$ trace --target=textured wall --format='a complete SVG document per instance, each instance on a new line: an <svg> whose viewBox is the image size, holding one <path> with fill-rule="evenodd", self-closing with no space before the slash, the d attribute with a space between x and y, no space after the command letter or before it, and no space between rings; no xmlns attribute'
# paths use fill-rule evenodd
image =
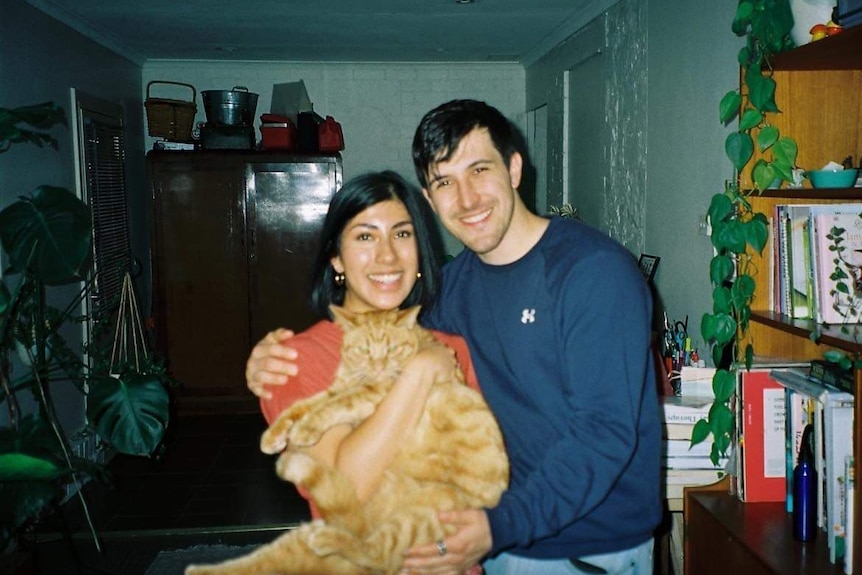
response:
<svg viewBox="0 0 862 575"><path fill-rule="evenodd" d="M636 254L642 251L644 239L644 216L646 188L646 3L639 0L622 0L526 70L527 87L526 102L528 111L543 106L548 106L547 192L549 205L570 200L564 196L567 156L565 116L565 72L592 58L598 51L603 53L606 80L603 91L604 115L601 133L594 138L605 147L602 154L604 161L590 164L591 168L600 172L589 176L600 178L603 184L583 192L598 195L581 200L592 205L601 205L601 221L592 223L608 232Z"/></svg>
<svg viewBox="0 0 862 575"><path fill-rule="evenodd" d="M604 22L606 31L609 78L607 89L606 124L608 132L607 169L604 222L610 234L636 254L643 251L644 240L646 192L647 132L646 2L635 0L625 0L608 11Z"/></svg>

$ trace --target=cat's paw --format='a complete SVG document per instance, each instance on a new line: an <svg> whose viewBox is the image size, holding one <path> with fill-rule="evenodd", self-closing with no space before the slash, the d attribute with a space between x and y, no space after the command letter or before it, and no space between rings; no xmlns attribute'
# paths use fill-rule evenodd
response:
<svg viewBox="0 0 862 575"><path fill-rule="evenodd" d="M287 422L279 423L278 425L274 424L265 430L261 437L260 448L263 453L274 454L284 451L288 444L288 436L293 424L292 420Z"/></svg>
<svg viewBox="0 0 862 575"><path fill-rule="evenodd" d="M299 425L292 428L287 435L290 444L301 447L306 447L314 445L319 441L321 434L318 430L314 429L309 426Z"/></svg>
<svg viewBox="0 0 862 575"><path fill-rule="evenodd" d="M278 459L276 465L276 471L278 476L283 479L297 485L303 484L305 480L313 471L318 464L312 457L301 453L289 452L284 452Z"/></svg>

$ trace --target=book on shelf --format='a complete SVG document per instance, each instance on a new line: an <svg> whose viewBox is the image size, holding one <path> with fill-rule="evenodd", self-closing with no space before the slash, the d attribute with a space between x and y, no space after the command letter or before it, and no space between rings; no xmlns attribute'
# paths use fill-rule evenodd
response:
<svg viewBox="0 0 862 575"><path fill-rule="evenodd" d="M826 532L830 560L837 564L844 554L846 528L846 456L852 456L854 396L811 378L805 370L790 369L772 373L773 377L786 387L809 398L814 425L815 467L818 472L817 504L818 510L818 526Z"/></svg>
<svg viewBox="0 0 862 575"><path fill-rule="evenodd" d="M664 423L678 424L693 424L702 419L706 419L714 399L710 397L690 395L681 395L679 396L666 396L662 397L662 405L663 419Z"/></svg>
<svg viewBox="0 0 862 575"><path fill-rule="evenodd" d="M772 368L753 368L749 371L743 370L739 372L738 390L742 411L742 417L740 435L743 448L740 454L740 467L743 487L741 498L747 502L784 501L786 496L785 401L784 387L770 376Z"/></svg>
<svg viewBox="0 0 862 575"><path fill-rule="evenodd" d="M846 521L845 542L844 571L845 575L852 575L854 566L853 563L853 552L855 540L855 499L856 495L855 486L855 477L854 456L849 456L846 460L845 468L846 484L845 517Z"/></svg>
<svg viewBox="0 0 862 575"><path fill-rule="evenodd" d="M826 496L827 539L830 562L835 563L842 561L845 555L846 511L846 462L848 457L852 457L853 418L854 398L845 392L827 394L823 411L824 439L824 462L826 473L825 498Z"/></svg>
<svg viewBox="0 0 862 575"><path fill-rule="evenodd" d="M812 248L815 282L817 286L816 319L819 323L834 324L857 323L861 320L862 298L857 296L855 286L861 281L860 270L862 263L862 219L854 208L851 212L812 213ZM841 245L844 249L840 256L835 250L833 236L836 229L843 229ZM843 282L849 285L849 293L845 293L837 288L838 280L834 277L837 270L846 275Z"/></svg>
<svg viewBox="0 0 862 575"><path fill-rule="evenodd" d="M744 398L743 381L748 381L753 373L769 373L773 370L781 370L791 368L808 368L809 363L791 360L785 357L754 356L750 370L740 368L737 373L735 400L730 405L735 421L734 449L730 459L733 467L732 478L732 490L740 500L784 501L785 497L774 493L767 499L763 499L763 484L765 480L773 490L778 488L777 484L786 485L786 475L784 471L785 440L784 435L785 424L784 393L779 383L773 383L778 390L777 399L781 405L771 402L763 405L771 408L768 418L752 401L747 406ZM776 426L765 431L762 425L764 421L777 419ZM754 486L750 497L746 495L746 479L750 479ZM755 390L751 389L748 394L758 405L764 403L754 396ZM763 377L759 374L749 387L763 381ZM751 441L751 449L747 449L746 434ZM760 429L755 436L752 425L757 425ZM776 399L774 391L769 391L772 400ZM752 458L758 459L755 463L747 463ZM776 478L775 473L779 474L782 478Z"/></svg>
<svg viewBox="0 0 862 575"><path fill-rule="evenodd" d="M676 457L662 458L662 467L667 470L724 470L728 462L728 458L720 458L718 462L718 466L714 465L708 456L680 456Z"/></svg>
<svg viewBox="0 0 862 575"><path fill-rule="evenodd" d="M846 392L853 394L855 393L855 385L853 372L849 370L844 369L838 364L824 360L812 360L809 375L811 378Z"/></svg>
<svg viewBox="0 0 862 575"><path fill-rule="evenodd" d="M695 423L663 423L662 436L664 440L690 440L691 439Z"/></svg>
<svg viewBox="0 0 862 575"><path fill-rule="evenodd" d="M679 457L703 457L708 458L711 451L711 444L708 440L692 445L690 439L667 439L663 441L663 448L662 452L663 456L668 458Z"/></svg>
<svg viewBox="0 0 862 575"><path fill-rule="evenodd" d="M763 255L772 261L772 273L769 278L771 285L769 292L770 309L796 319L814 318L818 323L848 323L847 313L842 313L842 308L852 304L857 311L862 311L862 301L833 291L835 280L831 277L836 265L836 254L828 235L836 223L846 230L844 236L845 251L844 258L850 265L842 265L842 271L852 278L857 265L862 264L862 253L855 250L862 249L862 221L857 217L862 211L862 202L844 202L831 204L778 204L773 207L771 227L773 235L769 254ZM852 322L859 322L858 316L854 316Z"/></svg>
<svg viewBox="0 0 862 575"><path fill-rule="evenodd" d="M670 499L682 499L685 487L693 487L713 484L722 479L724 473L722 469L713 467L714 468L684 469L665 469L663 475L663 486L665 498Z"/></svg>
<svg viewBox="0 0 862 575"><path fill-rule="evenodd" d="M724 477L724 469L714 466L710 468L698 469L666 469L664 475L664 481L668 484L691 485L708 485L716 482Z"/></svg>
<svg viewBox="0 0 862 575"><path fill-rule="evenodd" d="M813 305L809 298L812 294L811 279L808 271L810 267L809 235L808 237L810 205L803 204L787 205L787 218L788 232L787 237L788 263L790 298L790 306L788 315L796 319L807 319L812 317Z"/></svg>
<svg viewBox="0 0 862 575"><path fill-rule="evenodd" d="M790 269L789 228L790 230L788 206L780 204L774 207L774 222L773 234L776 239L773 268L776 288L775 297L776 305L773 309L782 314L791 315L792 303L791 296Z"/></svg>
<svg viewBox="0 0 862 575"><path fill-rule="evenodd" d="M815 468L818 474L817 499L817 523L819 528L825 528L825 502L824 495L825 471L823 457L823 422L822 413L824 402L824 396L829 392L829 388L823 384L809 378L807 371L794 369L790 369L782 372L773 374L774 378L786 387L811 398L811 416L814 426Z"/></svg>
<svg viewBox="0 0 862 575"><path fill-rule="evenodd" d="M680 368L680 387L682 395L691 395L703 397L710 397L714 398L714 394L712 386L712 381L717 369L713 367L700 367L687 365Z"/></svg>
<svg viewBox="0 0 862 575"><path fill-rule="evenodd" d="M773 310L777 309L775 303L777 299L776 292L776 273L778 269L775 259L777 255L777 231L775 215L775 208L768 213L765 213L767 223L769 226L769 240L763 247L763 251L760 255L764 263L771 262L770 269L771 273L766 276L767 309Z"/></svg>

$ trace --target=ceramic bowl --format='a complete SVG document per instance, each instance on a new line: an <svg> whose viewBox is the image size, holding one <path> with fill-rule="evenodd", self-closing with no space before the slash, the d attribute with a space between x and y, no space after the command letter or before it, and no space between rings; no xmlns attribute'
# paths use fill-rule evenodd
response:
<svg viewBox="0 0 862 575"><path fill-rule="evenodd" d="M846 188L853 187L856 181L857 175L857 169L846 169L838 171L824 170L808 171L806 174L810 180L814 188Z"/></svg>

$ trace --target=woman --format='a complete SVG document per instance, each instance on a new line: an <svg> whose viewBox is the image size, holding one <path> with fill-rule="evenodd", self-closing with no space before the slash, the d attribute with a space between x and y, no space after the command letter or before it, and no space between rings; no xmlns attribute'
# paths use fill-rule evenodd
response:
<svg viewBox="0 0 862 575"><path fill-rule="evenodd" d="M430 209L421 194L395 173L388 171L368 174L352 179L333 197L322 229L320 247L312 271L311 304L316 313L324 319L297 336L286 330L271 332L254 348L245 373L260 372L254 380L272 384L252 390L261 398L261 408L269 424L293 402L323 390L331 384L340 356L342 332L330 319L329 304L337 304L357 313L432 304L440 282L440 241ZM322 462L337 468L350 478L362 502L376 489L384 470L392 460L403 438L417 422L436 374L449 369L457 358L470 387L478 387L466 345L458 336L434 333L451 348L422 351L416 356L371 417L354 429L346 424L332 428L307 452ZM297 352L302 358L302 371L293 371L287 386L285 376L279 374L281 361L293 362ZM290 339L290 349L280 345Z"/></svg>

